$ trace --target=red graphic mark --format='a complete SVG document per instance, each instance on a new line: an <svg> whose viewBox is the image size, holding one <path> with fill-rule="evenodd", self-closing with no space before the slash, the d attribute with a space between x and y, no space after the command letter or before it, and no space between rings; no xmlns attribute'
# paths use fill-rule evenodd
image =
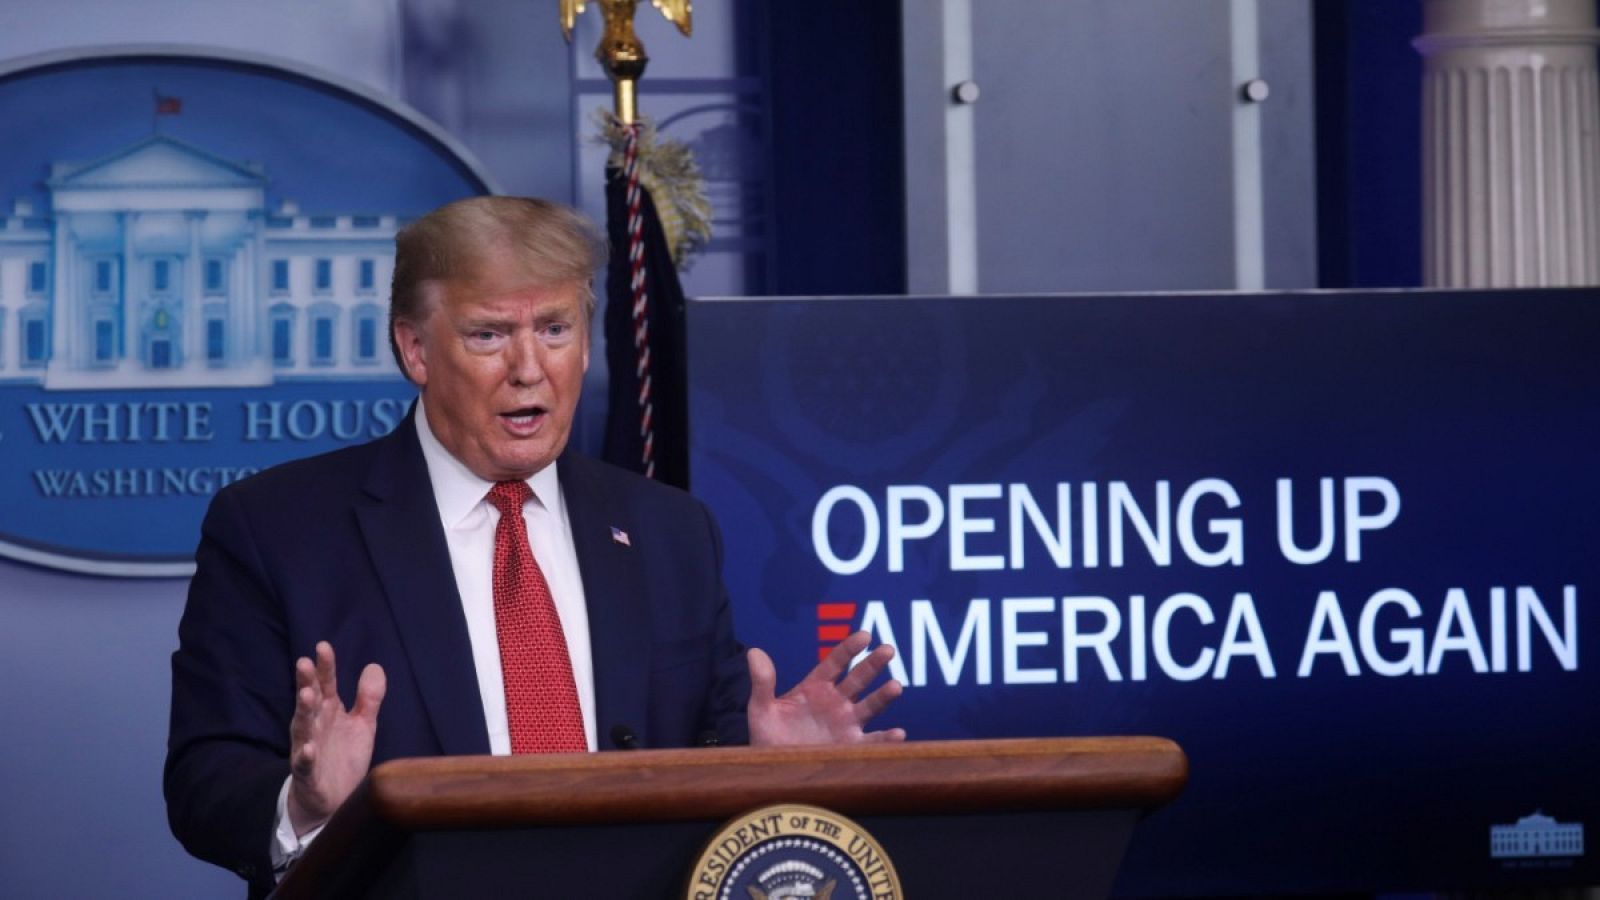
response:
<svg viewBox="0 0 1600 900"><path fill-rule="evenodd" d="M817 616L819 623L817 629L817 637L819 642L818 655L819 661L827 656L838 642L842 641L852 633L852 623L855 617L857 604L853 602L836 602L832 603L819 603L817 607Z"/></svg>

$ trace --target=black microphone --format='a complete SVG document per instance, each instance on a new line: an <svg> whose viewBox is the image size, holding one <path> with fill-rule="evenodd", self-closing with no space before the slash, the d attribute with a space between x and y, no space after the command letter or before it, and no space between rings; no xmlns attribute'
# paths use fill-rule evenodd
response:
<svg viewBox="0 0 1600 900"><path fill-rule="evenodd" d="M696 746L703 747L714 747L721 746L722 742L718 733L715 729L708 728L700 732L696 740Z"/></svg>
<svg viewBox="0 0 1600 900"><path fill-rule="evenodd" d="M641 748L636 734L628 725L619 723L611 729L610 735L614 745L620 750L637 750Z"/></svg>

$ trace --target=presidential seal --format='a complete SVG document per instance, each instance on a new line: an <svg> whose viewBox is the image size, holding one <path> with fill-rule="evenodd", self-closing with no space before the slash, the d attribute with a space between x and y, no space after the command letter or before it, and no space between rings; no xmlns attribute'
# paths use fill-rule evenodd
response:
<svg viewBox="0 0 1600 900"><path fill-rule="evenodd" d="M871 835L851 820L824 809L808 805L782 804L758 809L728 822L712 837L693 868L685 895L688 900L790 900L809 897L818 900L897 900L904 895L888 855Z"/></svg>

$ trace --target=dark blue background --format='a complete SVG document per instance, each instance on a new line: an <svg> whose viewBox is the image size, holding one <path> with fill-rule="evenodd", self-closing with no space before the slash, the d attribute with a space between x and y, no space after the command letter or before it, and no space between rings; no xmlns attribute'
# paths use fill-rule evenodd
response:
<svg viewBox="0 0 1600 900"><path fill-rule="evenodd" d="M155 130L231 161L261 162L268 178L267 199L270 212L283 200L297 201L303 214L396 214L415 216L450 201L486 191L480 179L435 138L374 102L288 71L242 62L161 55L93 58L28 69L0 77L0 120L18 124L0 144L0 202L8 213L13 199L31 199L40 215L49 214L49 195L44 183L53 162L94 162L149 137ZM155 92L181 101L180 115L154 117Z"/></svg>
<svg viewBox="0 0 1600 900"><path fill-rule="evenodd" d="M1563 822L1600 823L1598 681L1581 648L1593 644L1600 487L1591 467L1600 426L1600 294L1578 291L1432 292L697 301L689 304L693 484L726 528L727 575L743 640L769 649L788 679L815 661L817 602L884 600L905 643L908 601L932 599L951 643L970 598L993 599L995 685L945 687L931 663L929 686L911 690L885 718L919 738L1152 733L1176 738L1190 754L1193 775L1184 796L1141 826L1118 888L1124 894L1440 889L1470 885L1594 882L1593 853L1572 865L1513 869L1489 858L1489 828L1541 810ZM1156 568L1134 543L1126 567L1096 569L1056 569L1034 540L1025 572L950 572L945 532L907 547L905 572L888 573L883 550L859 576L833 576L811 551L811 510L828 487L853 483L879 500L888 484L1027 483L1049 513L1056 482L1100 481L1125 480L1148 509L1157 479L1173 482L1173 504L1191 481L1222 477L1241 492L1246 564L1207 570L1175 553L1171 567ZM1172 681L1151 660L1149 680L1108 682L1089 653L1079 683L1000 686L1000 598L1102 594L1126 610L1128 594L1145 594L1150 609L1178 590L1205 596L1219 619L1204 628L1186 613L1174 620L1174 652L1181 661L1218 642L1234 592L1252 593L1278 673L1266 681L1249 658L1236 658L1226 680ZM1533 586L1559 625L1562 586L1578 587L1579 670L1562 671L1539 633L1533 635L1533 671L1516 673L1516 632L1509 634L1510 672L1475 674L1459 651L1433 676L1346 675L1333 656L1321 656L1310 678L1295 676L1318 591L1336 590L1353 638L1363 602L1381 587L1410 591L1424 611L1414 623L1387 609L1377 631L1415 625L1431 640L1448 588L1463 587L1487 650L1490 587ZM1361 561L1290 565L1276 549L1274 480L1293 477L1306 507L1319 477L1388 477L1402 494L1398 521L1364 537ZM1060 667L1059 616L1032 616L1023 627L1051 632L1050 644L1022 664ZM1005 552L1004 521L999 535L973 537L970 552ZM975 512L1003 516L1004 502L988 501ZM1125 629L1116 651L1126 677ZM839 530L841 556L857 546Z"/></svg>
<svg viewBox="0 0 1600 900"><path fill-rule="evenodd" d="M0 539L39 549L82 558L188 562L211 494L116 497L50 497L41 492L36 470L80 471L87 475L106 469L262 469L292 459L366 442L391 430L373 414L374 404L382 402L388 423L398 423L415 397L417 389L397 376L383 378L293 382L261 389L230 389L47 391L38 386L12 385L0 387L0 453L6 464L0 483ZM210 403L210 440L189 442L175 438L183 433L183 413L170 416L172 441L151 441L155 419L142 415L144 441L82 441L82 418L67 442L42 442L27 408L29 404L85 404ZM245 439L249 430L246 403L280 404L284 417L301 401L316 403L328 412L339 403L341 436L334 433L331 420L320 435L299 440L285 427L274 441L261 429L256 440ZM298 414L301 429L312 427L311 413ZM126 413L118 412L118 422L126 427ZM360 434L349 435L359 422Z"/></svg>

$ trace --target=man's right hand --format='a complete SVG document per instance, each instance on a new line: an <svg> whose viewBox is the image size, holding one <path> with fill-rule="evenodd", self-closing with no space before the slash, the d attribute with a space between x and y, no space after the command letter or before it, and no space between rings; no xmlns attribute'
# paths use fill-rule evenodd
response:
<svg viewBox="0 0 1600 900"><path fill-rule="evenodd" d="M334 650L325 640L315 645L316 660L302 657L296 663L297 700L290 730L290 757L292 776L287 799L287 811L297 837L323 824L354 790L370 768L379 708L386 692L386 676L378 663L367 664L359 678L354 706L347 712L338 694Z"/></svg>

